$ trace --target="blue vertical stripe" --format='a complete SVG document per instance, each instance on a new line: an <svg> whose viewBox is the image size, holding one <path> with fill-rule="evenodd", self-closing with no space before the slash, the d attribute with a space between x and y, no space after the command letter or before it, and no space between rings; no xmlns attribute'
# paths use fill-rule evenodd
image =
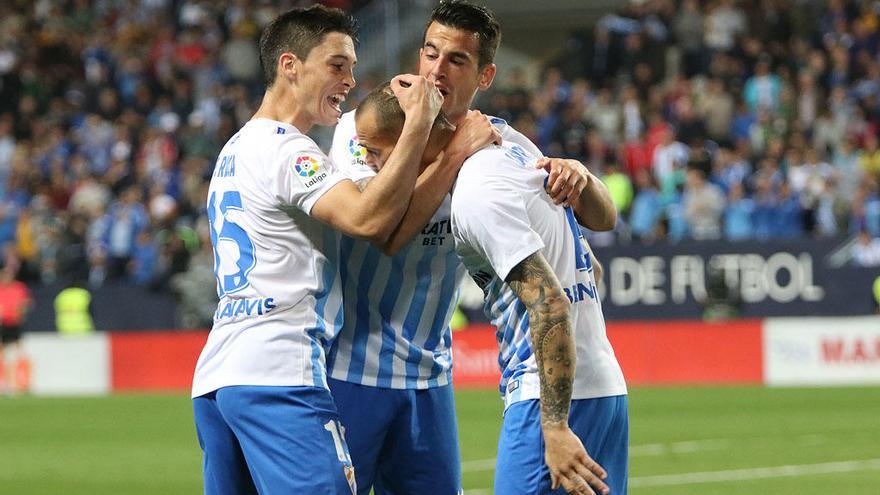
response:
<svg viewBox="0 0 880 495"><path fill-rule="evenodd" d="M414 292L414 296L403 325L403 337L410 342L417 331L421 320L428 294L428 289L433 276L430 269L432 261L436 255L437 249L434 245L425 249L416 269L416 275L418 279ZM408 388L415 387L419 373L421 351L410 343L406 366L406 383Z"/></svg>
<svg viewBox="0 0 880 495"><path fill-rule="evenodd" d="M457 255L454 251L449 251L445 257L446 268L443 277L437 306L434 314L431 331L423 346L424 350L433 354L441 340L445 341L451 330L447 322L448 316L454 309L457 299L457 274L459 263ZM430 374L426 377L436 385L436 380L444 370L436 360L432 360Z"/></svg>
<svg viewBox="0 0 880 495"><path fill-rule="evenodd" d="M381 387L391 387L393 376L394 353L397 335L397 330L392 326L391 321L395 305L399 298L406 266L406 261L413 243L409 243L391 259L391 268L388 280L379 305L382 327L382 340L379 358L379 367L377 379L377 385Z"/></svg>
<svg viewBox="0 0 880 495"><path fill-rule="evenodd" d="M339 326L329 327L324 316L327 303L332 292L337 272L335 248L335 234L330 228L322 227L323 249L328 259L321 270L321 288L316 294L316 304L315 308L316 318L315 326L308 332L310 336L311 356L312 376L314 385L326 387L325 370L321 358L324 346L336 336Z"/></svg>
<svg viewBox="0 0 880 495"><path fill-rule="evenodd" d="M379 255L377 251L367 248L358 278L358 290L355 304L354 327L351 362L348 372L348 380L359 383L362 379L365 362L367 343L370 330L369 287L375 275Z"/></svg>
<svg viewBox="0 0 880 495"><path fill-rule="evenodd" d="M338 268L340 276L341 288L341 295L344 297L345 292L348 281L348 263L354 243L354 239L346 235L340 235L339 244L339 249ZM333 345L327 357L328 368L332 368L337 358L338 346ZM337 318L340 322L340 330L344 322L344 312L345 304L340 304L340 311L341 315L337 315Z"/></svg>

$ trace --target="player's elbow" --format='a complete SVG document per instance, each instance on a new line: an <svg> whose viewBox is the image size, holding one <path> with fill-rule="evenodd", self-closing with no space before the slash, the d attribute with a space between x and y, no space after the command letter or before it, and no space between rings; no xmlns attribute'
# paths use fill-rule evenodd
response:
<svg viewBox="0 0 880 495"><path fill-rule="evenodd" d="M571 302L561 289L551 289L546 292L541 310L546 312L549 315L568 315L571 308Z"/></svg>
<svg viewBox="0 0 880 495"><path fill-rule="evenodd" d="M368 220L363 222L359 225L358 230L354 235L369 242L384 252L382 246L386 245L393 230L393 228L386 225L381 222Z"/></svg>
<svg viewBox="0 0 880 495"><path fill-rule="evenodd" d="M618 214L616 208L612 207L608 208L604 215L603 215L598 218L595 226L590 228L595 231L600 232L610 231L614 229L616 225L617 221Z"/></svg>
<svg viewBox="0 0 880 495"><path fill-rule="evenodd" d="M376 247L382 254L386 256L391 257L395 255L401 250L402 246L398 243L394 242L393 239L389 239L382 242L373 242L374 247Z"/></svg>

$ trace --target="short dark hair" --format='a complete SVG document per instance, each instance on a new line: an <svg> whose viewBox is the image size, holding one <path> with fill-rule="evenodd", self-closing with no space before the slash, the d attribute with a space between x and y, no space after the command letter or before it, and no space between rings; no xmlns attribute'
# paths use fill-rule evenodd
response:
<svg viewBox="0 0 880 495"><path fill-rule="evenodd" d="M377 131L381 136L397 140L402 132L405 120L405 114L396 96L390 86L390 80L377 86L367 94L357 107L355 117L362 112L372 109L376 112L378 127ZM446 127L454 130L454 126L449 121L444 112L441 111L434 120L433 127Z"/></svg>
<svg viewBox="0 0 880 495"><path fill-rule="evenodd" d="M495 54L501 40L501 29L496 17L488 8L472 4L464 0L442 0L434 9L426 26L423 36L423 43L429 27L434 22L450 27L475 33L478 38L478 67L483 67L493 62Z"/></svg>
<svg viewBox="0 0 880 495"><path fill-rule="evenodd" d="M314 47L321 43L326 33L337 32L346 34L356 41L357 24L352 17L341 10L317 4L307 8L294 8L278 16L264 28L259 41L260 61L263 71L264 82L268 88L273 84L276 77L278 60L282 53L289 52L304 61Z"/></svg>

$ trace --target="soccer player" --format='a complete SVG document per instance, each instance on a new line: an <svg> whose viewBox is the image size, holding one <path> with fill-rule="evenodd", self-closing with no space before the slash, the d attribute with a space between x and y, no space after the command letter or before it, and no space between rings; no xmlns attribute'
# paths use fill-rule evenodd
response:
<svg viewBox="0 0 880 495"><path fill-rule="evenodd" d="M336 409L326 385L325 350L335 337L342 318L337 259L337 231L381 243L395 229L407 208L418 170L410 165L422 156L432 123L439 111L443 96L421 76L401 75L391 85L406 114L402 142L388 159L389 165L362 190L340 172L305 133L314 125L334 125L341 114L340 106L355 83L351 69L356 62L353 19L339 10L316 6L283 13L266 27L260 38L260 56L267 88L258 112L223 147L210 182L208 204L219 301L212 330L195 369L192 393L197 434L204 454L205 493L212 494L284 493L333 494L355 492L355 480ZM485 143L491 141L487 125Z"/></svg>
<svg viewBox="0 0 880 495"><path fill-rule="evenodd" d="M462 167L451 198L451 219L455 248L470 273L485 292L485 311L497 328L502 368L501 392L506 405L495 477L495 494L547 494L560 487L570 493L626 493L628 437L626 388L623 376L607 338L589 253L571 208L555 204L546 191L547 173L535 166L541 157L514 143L505 142L500 146L491 146L472 155ZM371 92L357 110L356 119L361 144L380 160L391 153L404 116L386 86ZM438 118L429 141L439 146L448 138L450 130ZM427 149L423 162L430 161L433 147Z"/></svg>
<svg viewBox="0 0 880 495"><path fill-rule="evenodd" d="M461 480L456 421L451 384L451 332L449 326L464 271L452 244L448 192L456 176L456 169L423 163L410 208L397 231L384 243L368 243L345 237L341 243L340 268L344 294L345 323L328 357L330 386L344 425L350 430L347 436L361 493L412 493L456 494L460 491ZM419 61L419 74L434 82L444 96L443 109L452 123L458 125L468 114L468 108L477 91L489 88L495 75L494 54L500 40L500 27L489 10L464 2L443 1L435 8L427 25ZM581 210L588 211L592 229L609 230L608 209L612 207L604 187L576 161L550 161L554 200L568 203L585 191L593 197L604 194L604 200L584 202ZM393 141L372 143L364 149L355 128L354 111L343 116L335 132L331 157L341 166L348 163L365 182L384 159L376 150L393 148ZM499 119L493 119L505 142L515 143L535 154L541 154L531 142Z"/></svg>

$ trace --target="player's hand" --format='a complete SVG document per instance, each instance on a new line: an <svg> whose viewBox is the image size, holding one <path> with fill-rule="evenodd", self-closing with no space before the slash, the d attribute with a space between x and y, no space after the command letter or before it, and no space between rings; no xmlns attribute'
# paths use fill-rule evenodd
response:
<svg viewBox="0 0 880 495"><path fill-rule="evenodd" d="M561 485L569 494L586 495L605 495L609 494L609 489L603 481L607 476L605 470L588 455L581 441L570 429L567 425L542 427L545 443L545 461L549 469L551 477L551 489L555 490Z"/></svg>
<svg viewBox="0 0 880 495"><path fill-rule="evenodd" d="M392 78L390 86L408 119L417 118L432 124L443 104L443 97L437 88L424 77L411 74L402 74Z"/></svg>
<svg viewBox="0 0 880 495"><path fill-rule="evenodd" d="M447 150L460 156L464 159L491 143L500 144L502 139L500 133L494 125L492 125L488 117L480 112L473 110L469 110L465 118L457 127L455 132L450 142L447 147Z"/></svg>
<svg viewBox="0 0 880 495"><path fill-rule="evenodd" d="M589 181L590 173L580 162L574 160L544 157L537 161L536 168L543 169L549 173L546 190L555 204L561 204L565 207L569 207L575 199L579 197Z"/></svg>

